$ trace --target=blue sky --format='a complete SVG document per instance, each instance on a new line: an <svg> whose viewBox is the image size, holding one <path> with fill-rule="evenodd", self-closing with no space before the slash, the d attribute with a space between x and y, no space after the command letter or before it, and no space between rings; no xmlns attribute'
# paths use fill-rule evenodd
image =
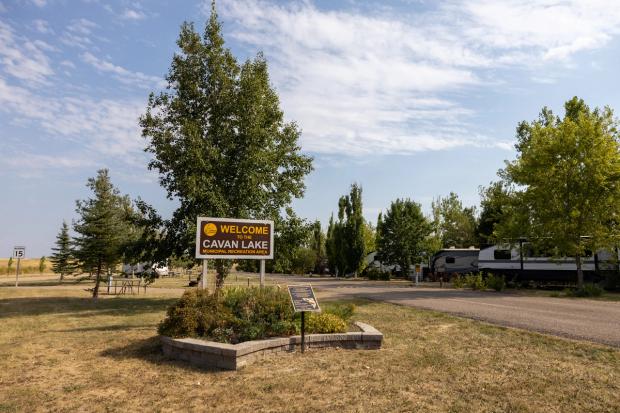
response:
<svg viewBox="0 0 620 413"><path fill-rule="evenodd" d="M379 211L397 197L409 197L421 203L428 213L432 198L457 192L466 205L478 205L478 186L490 183L505 160L513 158L514 129L518 121L534 119L545 104L560 113L563 102L577 94L592 106L620 107L618 72L620 56L620 8L614 0L526 0L368 1L286 1L240 0L217 2L226 42L240 60L263 51L269 62L272 82L279 93L286 119L297 121L303 131L302 150L315 157L315 171L308 177L306 197L293 203L300 216L325 222L352 181L363 184L365 216L374 222ZM48 255L62 220L73 220L75 201L89 195L84 183L102 167L109 167L114 184L133 198L141 196L168 216L174 207L145 166L148 160L137 122L150 91L162 89L181 22L189 19L202 31L210 2L186 1L0 0L0 256L9 256L14 245L27 245L29 257Z"/></svg>

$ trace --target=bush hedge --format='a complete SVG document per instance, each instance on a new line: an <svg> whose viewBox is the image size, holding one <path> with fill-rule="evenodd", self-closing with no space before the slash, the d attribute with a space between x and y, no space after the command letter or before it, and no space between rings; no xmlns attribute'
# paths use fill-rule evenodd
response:
<svg viewBox="0 0 620 413"><path fill-rule="evenodd" d="M178 302L169 307L165 318L158 326L159 334L172 337L200 337L220 342L235 343L252 340L293 335L300 331L300 315L294 313L288 293L275 287L257 287L247 288L233 287L211 294L204 290L197 289L186 291ZM323 313L310 313L307 319L307 333L323 333L344 332L347 328L347 321L353 314L354 306L350 304L326 306Z"/></svg>

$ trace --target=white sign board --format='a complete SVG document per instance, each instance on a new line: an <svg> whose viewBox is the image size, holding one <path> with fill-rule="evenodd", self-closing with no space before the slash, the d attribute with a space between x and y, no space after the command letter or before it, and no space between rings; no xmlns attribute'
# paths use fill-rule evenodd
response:
<svg viewBox="0 0 620 413"><path fill-rule="evenodd" d="M26 258L25 257L25 250L26 250L25 246L15 246L13 252L13 258L20 259Z"/></svg>

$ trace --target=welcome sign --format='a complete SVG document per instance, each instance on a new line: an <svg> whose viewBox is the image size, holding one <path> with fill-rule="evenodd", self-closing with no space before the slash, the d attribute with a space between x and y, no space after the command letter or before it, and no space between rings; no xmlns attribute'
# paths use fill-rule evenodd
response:
<svg viewBox="0 0 620 413"><path fill-rule="evenodd" d="M273 250L274 222L269 220L254 220L227 218L220 218L198 217L197 222L196 247L196 258L207 259L219 258L226 259L273 259Z"/></svg>

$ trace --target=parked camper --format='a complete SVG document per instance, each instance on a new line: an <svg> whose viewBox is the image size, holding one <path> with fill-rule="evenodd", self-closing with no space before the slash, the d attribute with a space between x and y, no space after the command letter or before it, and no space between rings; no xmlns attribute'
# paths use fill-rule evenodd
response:
<svg viewBox="0 0 620 413"><path fill-rule="evenodd" d="M164 277L169 275L169 270L166 264L162 264L138 263L133 265L131 264L124 264L122 270L125 275L132 276L137 276L139 277L152 271L154 271L157 277Z"/></svg>
<svg viewBox="0 0 620 413"><path fill-rule="evenodd" d="M479 249L473 248L464 249L450 248L438 251L431 259L430 266L430 270L434 279L438 279L441 277L445 280L449 280L454 274L464 274L478 271L478 263Z"/></svg>
<svg viewBox="0 0 620 413"><path fill-rule="evenodd" d="M555 258L548 254L536 253L527 243L523 243L523 248L496 245L480 250L478 262L479 271L502 275L516 281L565 282L571 282L575 280L576 262L574 257ZM613 253L602 250L595 253L588 253L582 259L582 267L586 281L600 281L600 271L615 271L615 262Z"/></svg>

